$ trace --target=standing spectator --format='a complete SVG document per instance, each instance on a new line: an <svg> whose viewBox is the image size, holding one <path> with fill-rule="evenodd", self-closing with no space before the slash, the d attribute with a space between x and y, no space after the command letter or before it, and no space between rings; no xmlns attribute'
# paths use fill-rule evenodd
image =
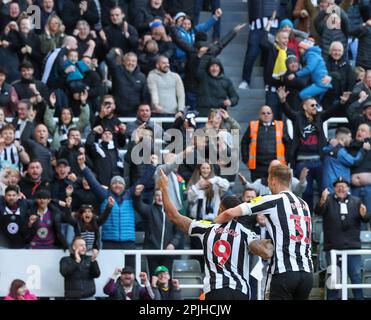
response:
<svg viewBox="0 0 371 320"><path fill-rule="evenodd" d="M210 59L206 55L202 58L209 61L204 68L202 61L200 62L200 66L198 70L197 75L199 81L198 102L197 111L199 112L199 116L207 116L211 108L219 109L220 108L226 109L238 105L239 97L230 78L225 75L222 63L217 58Z"/></svg>
<svg viewBox="0 0 371 320"><path fill-rule="evenodd" d="M38 35L39 34L45 29L45 25L46 26L50 16L51 16L56 13L55 12L56 10L54 0L43 0L39 1L40 2L41 16L41 18L40 29L36 29L35 31Z"/></svg>
<svg viewBox="0 0 371 320"><path fill-rule="evenodd" d="M7 78L7 74L4 68L0 67L0 106L4 108L5 115L6 117L13 116L17 110L18 98L17 94L13 86L6 82Z"/></svg>
<svg viewBox="0 0 371 320"><path fill-rule="evenodd" d="M352 130L353 131L357 130L360 124L364 123L370 125L371 127L371 99L367 100L368 99L368 95L363 92L361 95L361 98L354 102L348 107L347 112L347 117L350 123Z"/></svg>
<svg viewBox="0 0 371 320"><path fill-rule="evenodd" d="M22 178L19 183L20 188L22 193L24 194L27 199L35 199L36 192L42 189L47 189L49 185L49 181L42 178L43 172L43 168L41 163L37 160L31 160L27 167L26 174Z"/></svg>
<svg viewBox="0 0 371 320"><path fill-rule="evenodd" d="M135 116L139 105L149 103L149 94L147 84L146 76L140 72L138 65L138 59L136 54L132 52L126 54L122 57L120 49L115 48L111 50L106 59L110 72L112 75L112 91L115 96L115 100L117 101L117 115L121 117L130 117ZM116 64L115 59L117 58L122 61L122 64Z"/></svg>
<svg viewBox="0 0 371 320"><path fill-rule="evenodd" d="M273 27L272 33L278 26L278 20L273 12L279 12L279 8L280 0L269 0L265 1L257 0L251 0L248 2L248 6L250 29L246 52L244 60L244 65L242 75L242 81L239 86L239 89L248 89L251 83L251 77L254 64L261 51L261 44L264 38L265 28L268 24L268 20L271 19L272 29Z"/></svg>
<svg viewBox="0 0 371 320"><path fill-rule="evenodd" d="M332 185L337 177L343 177L346 181L350 181L351 175L350 167L357 167L363 160L371 147L369 143L365 142L362 147L354 157L348 153L347 148L351 145L352 139L351 132L348 128L340 127L336 131L335 140L332 141L326 146L323 149L325 155L323 163L323 170L324 174L323 179L323 189L327 188L332 194L333 190Z"/></svg>
<svg viewBox="0 0 371 320"><path fill-rule="evenodd" d="M138 58L139 62L140 69L147 77L149 73L149 72L156 68L156 63L160 55L159 52L159 48L157 43L155 40L151 39L146 42L142 51L142 53L140 53Z"/></svg>
<svg viewBox="0 0 371 320"><path fill-rule="evenodd" d="M71 34L75 28L79 20L86 20L89 24L92 30L94 26L99 21L99 17L96 5L94 0L65 0L63 10L61 13L62 19L65 23L66 29L67 34Z"/></svg>
<svg viewBox="0 0 371 320"><path fill-rule="evenodd" d="M105 27L99 34L103 42L104 52L108 52L113 48L118 48L122 50L124 54L131 52L136 52L138 45L138 33L136 29L126 21L125 16L123 9L118 6L114 6L110 11L110 22L109 26Z"/></svg>
<svg viewBox="0 0 371 320"><path fill-rule="evenodd" d="M179 243L180 239L180 232L170 221L165 214L162 201L162 194L160 190L155 190L154 195L154 203L151 205L145 204L141 198L142 191L144 190L144 185L137 185L135 189L134 204L135 209L142 217L148 227L146 230L143 248L151 250L155 249L158 250L175 250ZM175 256L147 256L150 273L152 276L152 272L158 265L165 265L170 270L172 270L172 264Z"/></svg>
<svg viewBox="0 0 371 320"><path fill-rule="evenodd" d="M122 11L123 12L128 13L129 5L129 4L134 1L130 0L100 0L101 12L101 23L103 27L107 27L110 24L111 20L111 10L117 7L119 7Z"/></svg>
<svg viewBox="0 0 371 320"><path fill-rule="evenodd" d="M31 249L53 249L60 248L66 250L68 247L66 240L62 234L61 225L62 217L62 213L55 205L51 204L51 196L49 190L39 190L34 197L36 197L35 204L29 209L29 213L26 221L25 240Z"/></svg>
<svg viewBox="0 0 371 320"><path fill-rule="evenodd" d="M4 236L5 240L5 248L14 249L21 249L25 248L24 230L26 225L26 218L28 210L28 204L26 200L20 198L20 188L16 185L10 185L5 189L5 193L4 197L0 197L0 228L1 232Z"/></svg>
<svg viewBox="0 0 371 320"><path fill-rule="evenodd" d="M250 171L252 182L260 178L267 178L267 170L270 164L273 159L278 159L282 164L286 164L286 154L288 154L287 149L290 145L290 138L288 135L286 127L282 121L272 120L274 119L272 109L268 106L261 106L259 114L259 120L251 121L241 141L241 153L243 162L246 164Z"/></svg>
<svg viewBox="0 0 371 320"><path fill-rule="evenodd" d="M41 54L45 57L53 50L62 46L65 36L64 31L65 28L61 19L57 15L53 14L48 17L45 27L45 32L40 35L41 49Z"/></svg>
<svg viewBox="0 0 371 320"><path fill-rule="evenodd" d="M196 25L198 24L200 13L202 9L204 1L205 0L196 0L195 2L194 15L194 21ZM219 40L221 32L221 19L219 18L213 27L212 41L214 42ZM221 0L211 0L207 2L211 5L211 12L216 15L217 10L220 9L221 4Z"/></svg>
<svg viewBox="0 0 371 320"><path fill-rule="evenodd" d="M8 295L3 299L6 300L38 300L38 298L27 289L26 284L23 280L18 279L14 279L11 284Z"/></svg>
<svg viewBox="0 0 371 320"><path fill-rule="evenodd" d="M171 279L169 272L169 269L165 266L158 266L154 271L154 275L151 280L152 288L155 296L155 300L181 300L181 291L180 287L179 280L175 279Z"/></svg>
<svg viewBox="0 0 371 320"><path fill-rule="evenodd" d="M185 107L185 95L183 83L180 77L177 73L170 71L169 58L162 56L160 56L157 61L156 65L156 69L150 72L147 79L149 91L150 91L154 113L158 113L166 115L173 115L180 111L183 111Z"/></svg>
<svg viewBox="0 0 371 320"><path fill-rule="evenodd" d="M326 188L323 192L320 200L316 207L316 214L323 216L324 248L328 265L330 265L331 261L330 250L348 250L361 249L360 233L361 227L361 221L366 222L370 221L370 215L367 211L366 207L362 204L360 199L354 196L349 194L350 182L340 177L333 183L334 193L330 193ZM362 263L360 255L347 255L348 274L352 284L358 284L362 283L361 273ZM338 299L338 291L334 290L327 290L327 300L334 300ZM354 298L362 301L363 297L362 289L353 289ZM339 260L337 263L340 266Z"/></svg>
<svg viewBox="0 0 371 320"><path fill-rule="evenodd" d="M76 237L73 242L72 247L72 253L68 256L62 258L59 263L60 267L60 272L64 279L65 298L71 300L95 300L94 297L96 290L94 279L100 277L100 269L97 261L96 261L99 251L95 249L93 251L93 255L91 256L86 255L87 252L85 240L79 237Z"/></svg>
<svg viewBox="0 0 371 320"><path fill-rule="evenodd" d="M150 283L145 272L141 272L139 276L144 287L139 284L135 278L135 270L129 266L122 269L116 267L115 271L106 284L103 290L105 294L109 295L109 300L154 300L154 295Z"/></svg>
<svg viewBox="0 0 371 320"><path fill-rule="evenodd" d="M313 181L316 180L318 188L322 193L322 182L323 172L321 160L322 155L322 149L325 145L326 139L323 128L323 122L333 116L346 105L349 95L343 94L340 98L340 103L335 102L332 107L324 111L320 111L320 107L315 99L311 98L304 100L301 110L296 112L291 109L286 100L288 94L282 86L277 93L281 103L281 107L286 116L293 122L293 141L290 150L290 156L289 161L294 170L295 174L298 178L302 170L305 166L309 170L307 178L308 184L306 190L303 195L303 198L307 203L311 211L313 207Z"/></svg>
<svg viewBox="0 0 371 320"><path fill-rule="evenodd" d="M84 131L85 127L89 125L90 112L89 105L86 103L88 95L87 90L81 94L81 107L80 105L81 112L78 121L74 124L73 115L73 111L69 108L61 108L60 114L57 124L54 119L56 99L56 96L53 92L50 97L50 103L47 107L44 116L44 122L47 127L49 132L53 137L50 148L54 151L58 151L62 145L66 144L68 140L68 133L71 128L75 128L82 133Z"/></svg>
<svg viewBox="0 0 371 320"><path fill-rule="evenodd" d="M141 37L150 30L150 23L157 19L163 21L165 20L166 13L163 7L163 0L147 0L148 4L144 7L137 10L135 17L133 17L134 21L134 25Z"/></svg>

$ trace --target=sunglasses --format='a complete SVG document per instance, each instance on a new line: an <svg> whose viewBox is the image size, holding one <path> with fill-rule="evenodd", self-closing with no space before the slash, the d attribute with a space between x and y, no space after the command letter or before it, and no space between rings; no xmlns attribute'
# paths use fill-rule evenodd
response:
<svg viewBox="0 0 371 320"><path fill-rule="evenodd" d="M316 104L310 104L310 107L315 108L317 108L319 106L316 102Z"/></svg>

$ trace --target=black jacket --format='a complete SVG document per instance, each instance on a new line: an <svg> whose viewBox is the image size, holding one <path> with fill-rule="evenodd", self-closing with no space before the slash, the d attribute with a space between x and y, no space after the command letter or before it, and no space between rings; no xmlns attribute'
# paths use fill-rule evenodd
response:
<svg viewBox="0 0 371 320"><path fill-rule="evenodd" d="M163 7L162 6L158 9L151 7L149 3L146 7L138 9L136 15L134 18L134 25L136 29L137 29L140 35L142 35L150 30L149 24L154 20L158 18L159 19L163 20L165 16L165 11Z"/></svg>
<svg viewBox="0 0 371 320"><path fill-rule="evenodd" d="M122 133L117 130L119 125L123 123L119 119L115 114L112 118L104 117L106 118L100 118L99 114L92 120L92 123L91 128L95 128L97 126L101 126L104 128L109 128L114 133L113 135L115 143L115 145L119 147L119 148L123 148L124 147L126 143L126 139L125 134Z"/></svg>
<svg viewBox="0 0 371 320"><path fill-rule="evenodd" d="M128 7L127 3L132 1L135 2L132 0L100 0L101 12L101 22L103 27L104 27L108 26L111 22L110 17L110 10L116 6L119 6L127 16L128 12Z"/></svg>
<svg viewBox="0 0 371 320"><path fill-rule="evenodd" d="M146 204L141 200L141 196L134 195L134 208L142 217L146 221L146 225L151 227L146 229L144 244L144 249L165 249L169 244L173 244L175 248L178 246L180 238L180 232L171 222L167 217L162 207L156 204L150 205Z"/></svg>
<svg viewBox="0 0 371 320"><path fill-rule="evenodd" d="M88 4L88 8L86 12L81 16L79 6L81 0L65 0L63 10L61 13L61 17L66 27L66 33L71 35L74 29L75 29L76 25L79 20L86 20L89 24L91 29L94 30L94 26L99 22L99 16L98 11L94 0L85 0Z"/></svg>
<svg viewBox="0 0 371 320"><path fill-rule="evenodd" d="M359 44L357 54L356 65L365 68L365 70L371 69L371 57L369 51L370 53L371 41L371 26L361 26L352 32L352 35L359 38Z"/></svg>
<svg viewBox="0 0 371 320"><path fill-rule="evenodd" d="M279 14L280 0L267 0L263 1L259 0L249 0L248 2L249 22L251 23L255 20L259 18L268 17L269 19L272 15L273 11L277 10L276 11L278 15Z"/></svg>
<svg viewBox="0 0 371 320"><path fill-rule="evenodd" d="M70 148L66 145L61 146L57 156L57 159L64 159L68 160L68 162L71 168L71 173L73 173L77 176L81 176L82 174L81 170L77 162L77 158L79 154L80 154L79 149L84 147L84 145L80 144L81 145L74 146ZM87 154L86 157L86 164L89 168L93 168L93 164L89 156Z"/></svg>
<svg viewBox="0 0 371 320"><path fill-rule="evenodd" d="M122 26L120 26L111 24L104 29L107 38L107 42L103 45L106 53L112 48L120 48L125 53L132 51L132 52L136 52L138 46L139 36L137 31L132 25L128 24L129 39L123 35Z"/></svg>
<svg viewBox="0 0 371 320"><path fill-rule="evenodd" d="M293 123L293 135L292 144L290 150L290 156L289 161L292 167L295 167L297 154L301 141L303 135L304 129L308 122L303 109L299 111L295 111L286 103L281 103L280 106L281 109L285 114ZM318 142L318 155L322 156L322 148L326 145L327 141L323 128L323 123L331 117L336 116L337 113L342 111L346 106L335 102L333 106L326 110L321 112L318 112L314 120L313 125L317 128Z"/></svg>
<svg viewBox="0 0 371 320"><path fill-rule="evenodd" d="M188 16L193 17L194 15L194 0L167 0L164 4L164 8L167 13L169 13L173 18L177 13L182 12L186 13Z"/></svg>
<svg viewBox="0 0 371 320"><path fill-rule="evenodd" d="M363 111L363 103L361 104L356 100L348 107L346 111L347 115L351 128L353 136L354 136L360 124L366 123L371 126L371 120L370 120L362 113Z"/></svg>
<svg viewBox="0 0 371 320"><path fill-rule="evenodd" d="M43 189L47 189L49 186L49 182L43 179L38 182L34 182L34 181L30 179L30 178L27 174L23 177L22 177L19 183L19 188L20 186L21 191L26 197L28 199L35 199L35 195L37 191Z"/></svg>
<svg viewBox="0 0 371 320"><path fill-rule="evenodd" d="M87 204L92 205L94 209L95 212L100 212L100 202L96 197L92 191L91 189L85 189L83 188L81 180L79 182L74 185L74 191L72 195L72 209L73 211L77 211L82 205Z"/></svg>
<svg viewBox="0 0 371 320"><path fill-rule="evenodd" d="M350 195L345 199L348 210L348 214L340 214L340 202L336 199L334 194L330 194L322 208L317 204L315 211L316 214L323 216L324 246L324 250L327 251L334 249L340 250L351 249L360 249L361 247L360 234L361 222L368 222L370 219L369 214L362 218L359 213L361 202L360 198Z"/></svg>
<svg viewBox="0 0 371 320"><path fill-rule="evenodd" d="M13 90L13 87L9 84L5 82L0 88L0 106L4 107L5 116L14 116L14 107L12 102L11 101L11 94Z"/></svg>
<svg viewBox="0 0 371 320"><path fill-rule="evenodd" d="M74 253L69 256L63 257L60 261L60 273L64 278L65 298L70 299L79 299L91 297L96 293L96 289L94 279L100 277L100 270L97 261L92 262L91 257L85 255L81 256L81 263L76 263Z"/></svg>
<svg viewBox="0 0 371 320"><path fill-rule="evenodd" d="M296 77L292 80L288 80L288 76L294 72L288 72L284 75L283 79L283 83L285 87L289 92L289 94L287 98L287 101L290 106L294 111L298 111L301 109L301 105L302 101L300 97L300 91L307 87L310 82L310 78L309 76L301 77Z"/></svg>
<svg viewBox="0 0 371 320"><path fill-rule="evenodd" d="M117 105L116 114L119 116L135 116L138 106L143 103L148 104L150 101L146 78L144 74L140 72L138 67L131 73L122 65L115 64L115 54L112 50L107 56L106 60L111 74L112 74L113 86L112 90L116 100Z"/></svg>

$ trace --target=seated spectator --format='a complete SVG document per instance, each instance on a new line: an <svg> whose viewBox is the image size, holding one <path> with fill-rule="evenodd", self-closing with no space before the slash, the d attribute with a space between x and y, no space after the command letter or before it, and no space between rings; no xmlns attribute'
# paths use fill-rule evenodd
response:
<svg viewBox="0 0 371 320"><path fill-rule="evenodd" d="M323 188L327 188L332 194L333 190L332 183L339 177L343 177L346 181L350 181L351 177L351 167L357 167L362 162L365 157L367 152L370 151L371 147L369 142L365 142L362 147L354 157L348 153L347 149L351 144L352 140L351 131L347 128L343 127L339 127L336 131L335 139L330 141L328 145L323 148L324 154L323 170L324 174L323 179Z"/></svg>
<svg viewBox="0 0 371 320"><path fill-rule="evenodd" d="M200 65L197 76L200 83L199 86L198 105L197 110L199 112L199 116L206 116L209 112L210 108L218 109L221 108L225 109L237 105L239 98L231 80L224 74L224 69L219 59L210 59L205 68ZM206 55L202 59L209 59Z"/></svg>
<svg viewBox="0 0 371 320"><path fill-rule="evenodd" d="M185 95L183 83L180 77L177 73L170 71L169 59L164 56L160 56L157 61L156 68L149 73L147 81L149 90L150 91L153 109L153 113L158 113L164 115L173 115L180 111L183 111L185 107Z"/></svg>
<svg viewBox="0 0 371 320"><path fill-rule="evenodd" d="M78 236L85 240L86 244L87 251L91 251L94 249L100 249L100 227L105 223L111 212L113 206L115 202L113 198L109 196L108 202L103 212L98 217L95 212L92 205L88 204L82 205L78 210L75 218L71 217L69 222L74 228L75 236Z"/></svg>
<svg viewBox="0 0 371 320"><path fill-rule="evenodd" d="M28 209L28 204L27 200L20 198L20 188L16 185L9 185L5 190L5 195L0 197L0 228L1 232L5 239L5 248L14 249L24 249L26 245L24 237L24 230L26 226L26 220Z"/></svg>
<svg viewBox="0 0 371 320"><path fill-rule="evenodd" d="M62 47L63 42L65 37L65 28L61 19L55 14L51 14L48 19L45 26L45 31L40 36L41 48L41 52L44 57L48 56L49 53L55 49Z"/></svg>
<svg viewBox="0 0 371 320"><path fill-rule="evenodd" d="M145 237L143 249L155 250L175 250L179 243L181 233L163 213L162 195L160 190L155 190L154 195L154 203L151 205L145 204L141 198L142 191L144 190L144 185L137 185L135 189L134 204L135 210L141 215L147 226L145 233ZM149 270L154 270L159 265L164 265L169 269L171 273L174 256L147 256Z"/></svg>
<svg viewBox="0 0 371 320"><path fill-rule="evenodd" d="M62 145L65 145L68 141L68 133L71 128L76 128L81 134L84 130L89 124L90 112L89 105L85 102L87 102L88 92L84 91L81 95L81 104L80 108L81 110L79 118L76 124L73 119L73 111L69 108L61 108L59 118L57 123L55 122L54 117L55 113L56 95L52 93L49 100L50 102L47 107L44 116L44 122L47 127L50 134L53 138L50 146L51 150L55 151L59 151Z"/></svg>
<svg viewBox="0 0 371 320"><path fill-rule="evenodd" d="M62 213L55 205L51 204L51 196L49 190L39 190L35 196L36 199L34 205L29 210L26 220L25 240L30 249L55 249L59 248L67 251L68 247L66 240L62 234L61 225L62 217Z"/></svg>
<svg viewBox="0 0 371 320"><path fill-rule="evenodd" d="M18 97L16 92L13 86L6 82L7 78L7 76L6 72L4 68L0 67L0 106L2 107L6 117L14 116L15 112L17 111Z"/></svg>
<svg viewBox="0 0 371 320"><path fill-rule="evenodd" d="M135 116L137 109L139 105L149 103L150 99L145 75L141 73L138 67L138 59L135 53L130 52L122 56L120 50L116 48L111 50L106 59L110 72L112 75L112 91L115 96L115 100L117 101L117 107L116 112L118 116L129 117ZM122 61L122 64L115 64L116 57Z"/></svg>
<svg viewBox="0 0 371 320"><path fill-rule="evenodd" d="M3 169L7 167L23 172L23 165L27 165L30 161L29 156L25 150L25 148L21 146L19 141L15 140L15 129L12 124L7 124L1 129L0 142L0 168Z"/></svg>
<svg viewBox="0 0 371 320"><path fill-rule="evenodd" d="M310 38L299 43L299 51L305 62L305 68L301 69L294 74L289 75L287 80L292 80L296 77L300 78L305 76L310 75L312 83L311 85L303 89L300 93L300 98L303 100L313 97L322 96L328 89L332 88L331 82L332 78L328 76L328 72L326 67L325 62L321 55L321 50L318 46L314 46L314 43Z"/></svg>
<svg viewBox="0 0 371 320"><path fill-rule="evenodd" d="M100 277L100 269L97 261L96 260L100 251L93 249L93 256L88 256L86 246L85 240L79 237L76 237L73 242L72 247L72 253L68 256L62 258L59 263L59 269L60 273L64 278L64 295L67 300L95 300L94 296L96 292L96 288L94 279Z"/></svg>
<svg viewBox="0 0 371 320"><path fill-rule="evenodd" d="M39 299L26 288L26 283L22 280L18 279L14 279L11 284L8 295L3 299L6 300L37 300Z"/></svg>
<svg viewBox="0 0 371 320"><path fill-rule="evenodd" d="M181 291L179 283L179 280L175 279L171 279L168 268L164 266L159 266L154 270L154 274L151 279L151 285L155 296L155 300L181 300Z"/></svg>
<svg viewBox="0 0 371 320"><path fill-rule="evenodd" d="M149 281L145 272L141 272L139 276L141 280L143 286L140 285L135 278L135 270L129 266L122 269L117 268L104 287L103 292L108 295L110 300L153 300L155 296L153 292Z"/></svg>
<svg viewBox="0 0 371 320"><path fill-rule="evenodd" d="M93 163L93 168L101 168L98 170L96 170L97 174L97 179L102 185L109 186L112 177L117 176L122 176L123 172L123 162L119 155L118 147L115 143L113 139L113 133L110 128L102 128L101 126L97 126L92 130L87 138L86 143L86 152L89 156Z"/></svg>
<svg viewBox="0 0 371 320"><path fill-rule="evenodd" d="M19 183L21 189L21 193L25 195L26 199L35 199L37 191L48 188L49 182L42 177L43 173L43 167L39 160L31 160L27 167L26 174L21 179Z"/></svg>

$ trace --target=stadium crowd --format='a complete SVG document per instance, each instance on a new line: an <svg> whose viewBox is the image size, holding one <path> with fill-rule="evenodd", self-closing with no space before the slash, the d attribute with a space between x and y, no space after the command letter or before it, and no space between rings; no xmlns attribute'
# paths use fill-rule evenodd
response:
<svg viewBox="0 0 371 320"><path fill-rule="evenodd" d="M246 203L256 196L271 194L267 180L269 167L273 161L289 165L293 172L291 190L308 203L312 215L323 215L324 251L361 248L360 230L368 230L371 208L371 0L247 0L248 25L242 23L229 30L223 29L223 1L214 0L1 0L0 6L0 246L4 249L56 249L71 250L71 255L60 260L60 273L65 278L65 299L93 299L96 289L93 279L101 276L96 257L105 249L136 250L136 232L145 232L144 249L170 250L202 247L198 238L187 239L164 214L161 191L156 186L161 170L168 176L170 200L181 214L198 220L215 221L223 196L236 193L234 181L239 177L245 189L240 197ZM118 266L104 288L104 293L112 299L181 299L179 280L171 279L174 256L148 256L149 273L140 273L141 285L135 279L134 260L127 256L125 268ZM235 87L218 57L244 27L250 28L240 86ZM263 106L239 105L239 92L251 90L252 70L258 55L262 60L266 100ZM239 123L229 115L231 108L251 108L261 108L243 134ZM241 134L239 156L250 171L249 179L232 170L235 133ZM23 280L14 280L7 299L37 299L26 289ZM346 117L349 123L336 129L335 137L327 140L322 123L333 117ZM352 283L361 283L361 256L354 256L348 261ZM246 225L262 237L266 236L264 217L247 220ZM38 27L26 12L30 5L39 5L41 15ZM174 122L161 125L155 117L171 117ZM200 21L201 9L208 9L211 13L206 20ZM292 138L288 133L286 118L294 125ZM176 129L182 139L175 139L167 129ZM354 297L362 300L362 291L358 290ZM207 117L206 123L198 122L198 117ZM327 298L336 298L336 294L329 293ZM315 189L320 195L320 200L315 197Z"/></svg>

